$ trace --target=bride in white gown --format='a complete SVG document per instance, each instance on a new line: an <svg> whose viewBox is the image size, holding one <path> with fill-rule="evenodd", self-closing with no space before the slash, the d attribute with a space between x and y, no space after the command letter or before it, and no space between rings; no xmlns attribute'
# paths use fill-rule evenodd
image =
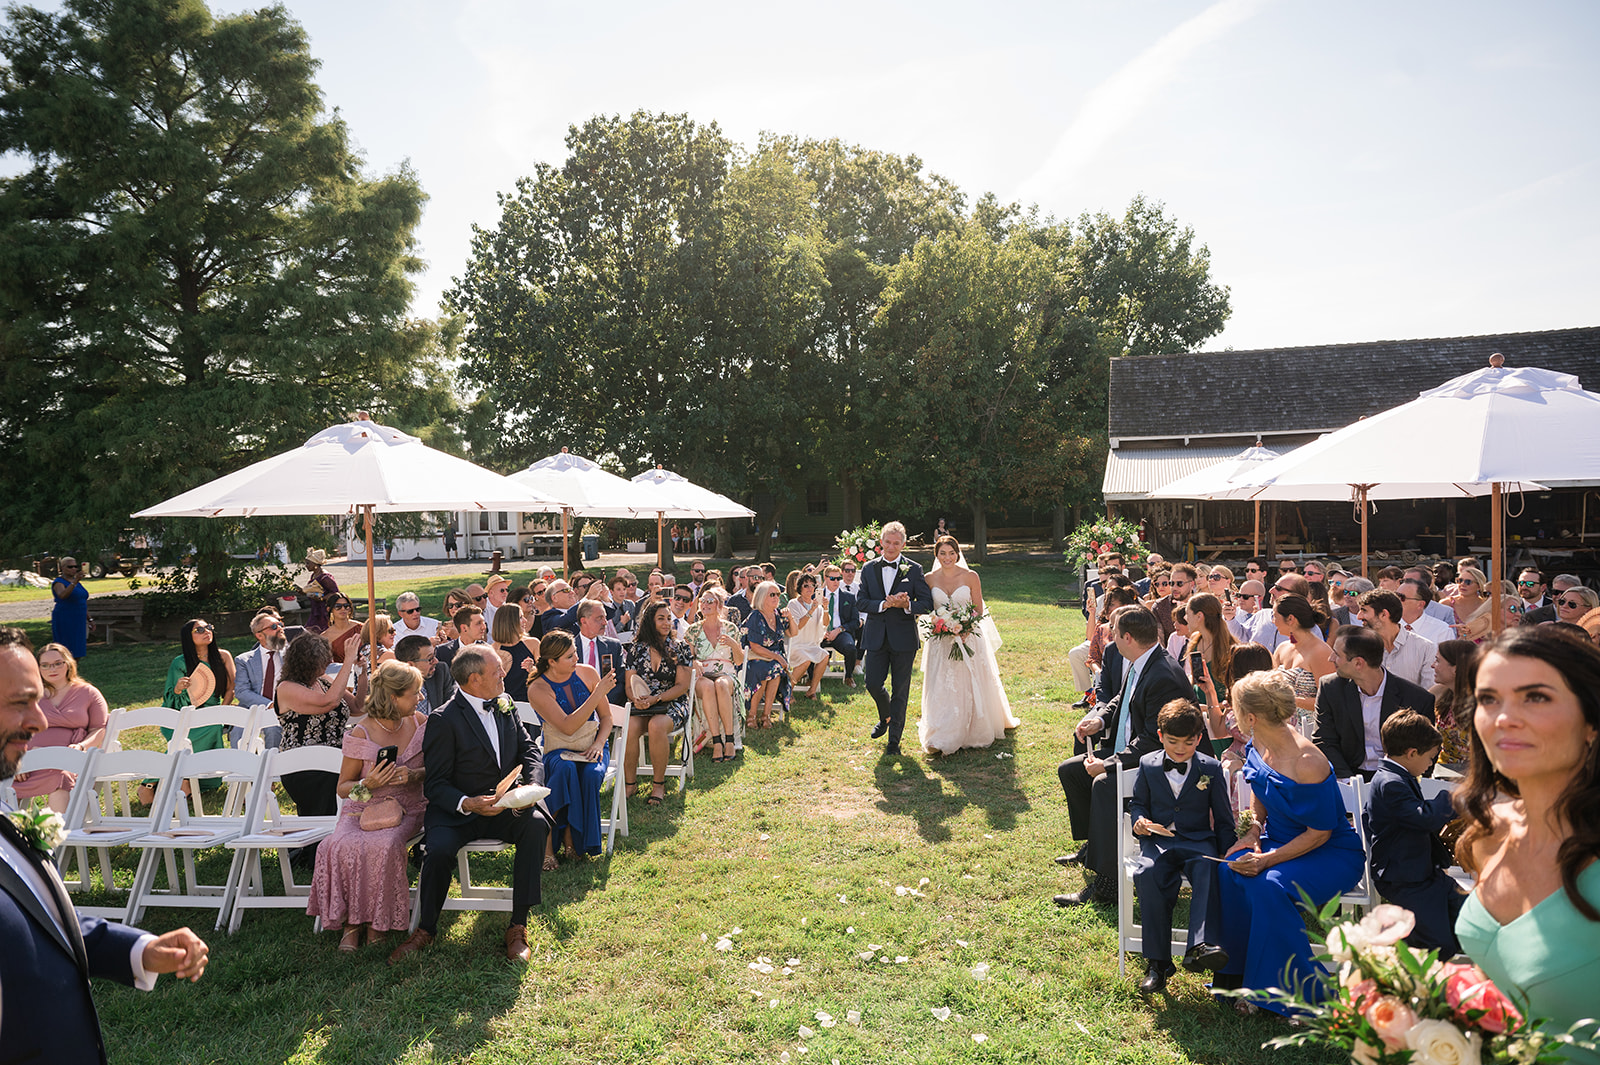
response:
<svg viewBox="0 0 1600 1065"><path fill-rule="evenodd" d="M948 754L966 747L987 747L1021 723L1013 715L1000 678L995 653L1002 642L992 619L985 619L965 643L973 654L951 659L947 637L929 641L924 645L921 715L918 727L919 740L928 752ZM964 564L957 541L947 535L936 542L934 567L927 576L936 608L969 601L983 610L981 583L977 575Z"/></svg>

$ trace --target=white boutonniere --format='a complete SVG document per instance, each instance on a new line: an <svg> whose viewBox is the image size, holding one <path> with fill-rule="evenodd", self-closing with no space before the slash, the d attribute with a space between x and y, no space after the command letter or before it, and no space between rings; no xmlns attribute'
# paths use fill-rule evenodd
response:
<svg viewBox="0 0 1600 1065"><path fill-rule="evenodd" d="M513 701L509 696L501 695L495 699L492 705L495 711L505 715L509 715L515 712L515 706Z"/></svg>
<svg viewBox="0 0 1600 1065"><path fill-rule="evenodd" d="M898 565L898 571L901 577L905 577L908 576L910 569L910 563L907 561L901 561Z"/></svg>
<svg viewBox="0 0 1600 1065"><path fill-rule="evenodd" d="M1203 791L1208 790L1212 778L1208 775L1201 775L1196 782L1197 790Z"/></svg>
<svg viewBox="0 0 1600 1065"><path fill-rule="evenodd" d="M65 822L61 815L50 810L41 802L37 802L30 809L12 812L8 815L17 831L27 843L46 857L50 857L65 837Z"/></svg>

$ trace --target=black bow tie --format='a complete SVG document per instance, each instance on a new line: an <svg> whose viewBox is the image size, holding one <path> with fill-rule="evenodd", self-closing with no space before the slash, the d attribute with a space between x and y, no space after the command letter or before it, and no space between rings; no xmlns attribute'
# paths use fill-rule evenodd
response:
<svg viewBox="0 0 1600 1065"><path fill-rule="evenodd" d="M1162 766L1163 772L1169 772L1176 771L1181 775L1185 775L1190 763L1186 762L1175 762L1169 758L1163 758Z"/></svg>

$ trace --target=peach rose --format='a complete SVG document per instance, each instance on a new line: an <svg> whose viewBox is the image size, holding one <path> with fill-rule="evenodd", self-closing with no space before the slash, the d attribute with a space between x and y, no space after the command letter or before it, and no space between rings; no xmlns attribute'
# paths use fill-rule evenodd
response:
<svg viewBox="0 0 1600 1065"><path fill-rule="evenodd" d="M1511 1002L1476 965L1451 964L1445 966L1445 999L1459 1018L1493 1034L1499 1034L1523 1024L1523 1017ZM1484 1011L1476 1021L1469 1020L1468 1012Z"/></svg>
<svg viewBox="0 0 1600 1065"><path fill-rule="evenodd" d="M1395 996L1382 996L1372 1003L1364 1012L1365 1017L1389 1049L1403 1049L1406 1045L1405 1035L1417 1022L1417 1016L1411 1008Z"/></svg>

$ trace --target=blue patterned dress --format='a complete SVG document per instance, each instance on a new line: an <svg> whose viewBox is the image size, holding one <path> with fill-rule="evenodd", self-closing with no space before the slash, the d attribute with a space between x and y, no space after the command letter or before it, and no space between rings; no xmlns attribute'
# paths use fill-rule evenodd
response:
<svg viewBox="0 0 1600 1065"><path fill-rule="evenodd" d="M747 658L745 678L748 705L752 708L756 705L756 695L764 683L774 675L779 677L779 688L775 702L780 704L785 718L789 712L791 697L791 681L787 672L778 662L753 656ZM783 653L785 642L782 630L782 616L780 612L778 628L770 626L761 611L753 610L743 625L746 647L760 646L770 652Z"/></svg>

